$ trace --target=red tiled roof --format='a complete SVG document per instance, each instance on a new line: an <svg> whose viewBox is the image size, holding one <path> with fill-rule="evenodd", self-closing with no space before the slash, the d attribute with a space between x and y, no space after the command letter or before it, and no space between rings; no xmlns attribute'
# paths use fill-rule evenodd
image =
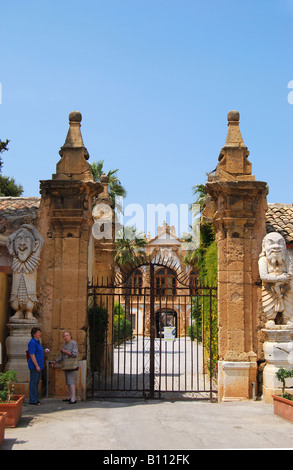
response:
<svg viewBox="0 0 293 470"><path fill-rule="evenodd" d="M33 223L37 218L41 197L0 197L0 233L9 232L17 225L19 226L23 223Z"/></svg>
<svg viewBox="0 0 293 470"><path fill-rule="evenodd" d="M285 239L288 244L293 244L293 204L288 204L272 203L268 205L268 209L266 213L266 217L267 221L266 224L268 233L275 231L279 232Z"/></svg>

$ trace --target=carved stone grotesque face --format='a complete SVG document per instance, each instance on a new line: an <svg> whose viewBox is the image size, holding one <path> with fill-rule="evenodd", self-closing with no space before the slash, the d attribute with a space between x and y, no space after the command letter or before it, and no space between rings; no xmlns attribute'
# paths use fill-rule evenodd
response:
<svg viewBox="0 0 293 470"><path fill-rule="evenodd" d="M280 234L273 232L275 233L270 233L266 235L263 241L263 248L265 252L267 258L269 262L272 266L277 267L283 265L285 262L286 244L284 239Z"/></svg>
<svg viewBox="0 0 293 470"><path fill-rule="evenodd" d="M14 243L14 250L18 258L21 262L25 262L29 257L34 250L35 252L35 243L36 243L32 234L27 230L24 229L20 231L19 232L15 238Z"/></svg>
<svg viewBox="0 0 293 470"><path fill-rule="evenodd" d="M36 277L37 271L40 261L40 254L44 241L42 236L35 227L29 224L23 224L20 228L8 237L6 242L8 250L12 258L12 265L13 275L10 299L11 307L17 312L11 317L11 321L17 321L20 319L33 320L34 317L32 312L37 301L36 286Z"/></svg>

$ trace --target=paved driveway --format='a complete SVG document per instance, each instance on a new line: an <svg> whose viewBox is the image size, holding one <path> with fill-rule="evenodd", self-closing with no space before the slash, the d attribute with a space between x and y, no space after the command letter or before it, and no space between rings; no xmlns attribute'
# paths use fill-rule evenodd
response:
<svg viewBox="0 0 293 470"><path fill-rule="evenodd" d="M204 367L202 344L198 344L197 341L191 341L189 337L168 341L156 338L155 343L154 357L155 361L155 390L163 393L168 392L169 399L173 394L186 396L200 392L196 395L199 397L209 398L209 394L210 386L216 391L216 385L215 381L211 384L209 375ZM113 376L108 375L107 379L102 378L100 382L96 380L97 387L120 391L137 391L148 390L150 387L150 339L138 336L114 349L114 359ZM133 393L127 393L133 396Z"/></svg>
<svg viewBox="0 0 293 470"><path fill-rule="evenodd" d="M59 400L45 399L43 405L39 407L24 405L23 416L17 428L6 429L4 441L0 450L99 450L103 453L112 450L120 451L135 450L167 450L171 452L175 450L236 449L270 449L293 448L293 425L274 415L272 405L257 401L214 403L198 401L181 401L175 402L167 401L121 400L81 402L75 406L67 404Z"/></svg>

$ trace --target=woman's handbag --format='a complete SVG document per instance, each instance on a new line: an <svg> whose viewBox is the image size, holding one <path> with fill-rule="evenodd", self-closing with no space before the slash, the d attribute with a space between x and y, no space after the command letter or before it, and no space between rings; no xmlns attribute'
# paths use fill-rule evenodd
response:
<svg viewBox="0 0 293 470"><path fill-rule="evenodd" d="M78 370L79 368L79 362L77 356L76 358L72 357L68 357L70 358L67 358L63 361L62 370L68 371L71 370Z"/></svg>

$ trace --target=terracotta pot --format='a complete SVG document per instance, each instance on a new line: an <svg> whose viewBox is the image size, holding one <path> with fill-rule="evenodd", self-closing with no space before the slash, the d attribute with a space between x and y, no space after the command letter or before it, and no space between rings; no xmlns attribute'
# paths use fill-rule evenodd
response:
<svg viewBox="0 0 293 470"><path fill-rule="evenodd" d="M0 447L4 439L5 429L6 419L7 413L5 412L0 412Z"/></svg>
<svg viewBox="0 0 293 470"><path fill-rule="evenodd" d="M274 411L275 414L293 423L293 401L276 395L272 395L273 399Z"/></svg>
<svg viewBox="0 0 293 470"><path fill-rule="evenodd" d="M5 428L6 427L16 427L17 424L22 414L23 401L25 397L25 395L14 395L13 401L10 403L0 403L0 412L7 412Z"/></svg>

